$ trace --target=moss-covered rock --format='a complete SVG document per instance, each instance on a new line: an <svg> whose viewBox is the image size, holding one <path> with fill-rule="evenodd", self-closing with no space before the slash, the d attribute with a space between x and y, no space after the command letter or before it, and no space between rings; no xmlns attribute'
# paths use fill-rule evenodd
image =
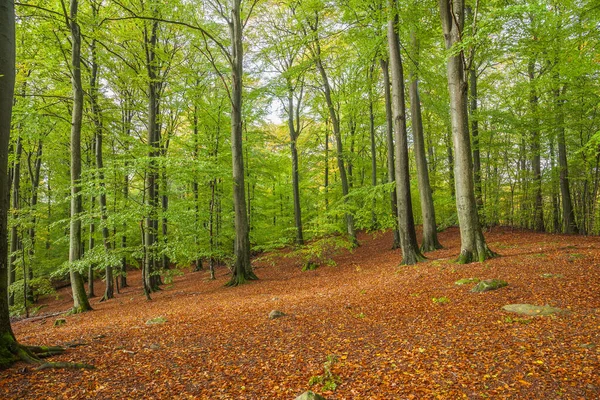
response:
<svg viewBox="0 0 600 400"><path fill-rule="evenodd" d="M311 391L306 391L294 399L297 400L326 400L324 397L318 394Z"/></svg>
<svg viewBox="0 0 600 400"><path fill-rule="evenodd" d="M458 285L464 285L474 283L479 283L480 281L480 279L476 278L465 278L458 280L453 284Z"/></svg>
<svg viewBox="0 0 600 400"><path fill-rule="evenodd" d="M66 324L66 319L59 318L61 319L56 319L54 322L54 326L57 327L62 326Z"/></svg>
<svg viewBox="0 0 600 400"><path fill-rule="evenodd" d="M530 304L510 304L502 307L502 310L515 313L522 315L533 316L544 316L561 313L565 313L565 310L547 305L543 306L534 305Z"/></svg>
<svg viewBox="0 0 600 400"><path fill-rule="evenodd" d="M480 281L477 285L473 287L471 291L476 293L480 293L499 289L508 285L508 282L498 279L491 279Z"/></svg>

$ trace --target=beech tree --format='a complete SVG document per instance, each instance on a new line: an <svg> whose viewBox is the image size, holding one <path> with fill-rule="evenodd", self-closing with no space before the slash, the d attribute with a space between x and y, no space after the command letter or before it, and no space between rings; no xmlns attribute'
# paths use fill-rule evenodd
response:
<svg viewBox="0 0 600 400"><path fill-rule="evenodd" d="M450 97L450 109L454 157L454 173L456 192L456 204L461 236L461 251L458 261L462 263L468 263L474 261L482 261L495 255L487 246L479 221L474 191L473 168L470 138L468 126L467 94L468 86L465 75L463 51L457 47L462 41L465 13L464 0L439 0L440 12L446 48L452 52L447 61L447 74Z"/></svg>

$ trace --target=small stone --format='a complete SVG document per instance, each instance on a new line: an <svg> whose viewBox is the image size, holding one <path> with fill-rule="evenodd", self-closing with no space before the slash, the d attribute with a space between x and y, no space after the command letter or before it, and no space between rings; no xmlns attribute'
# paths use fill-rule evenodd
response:
<svg viewBox="0 0 600 400"><path fill-rule="evenodd" d="M61 326L66 325L66 320L64 319L56 319L54 322L54 326L57 327Z"/></svg>
<svg viewBox="0 0 600 400"><path fill-rule="evenodd" d="M160 349L160 345L158 344L152 343L154 344L152 344L148 347L153 350L158 350Z"/></svg>
<svg viewBox="0 0 600 400"><path fill-rule="evenodd" d="M508 284L507 282L499 279L491 279L489 280L484 280L478 283L471 291L476 293L480 293L498 289L507 286Z"/></svg>
<svg viewBox="0 0 600 400"><path fill-rule="evenodd" d="M274 297L270 300L273 301L277 301L280 299L278 297Z"/></svg>
<svg viewBox="0 0 600 400"><path fill-rule="evenodd" d="M271 319L276 319L285 316L286 314L280 311L276 310L273 310L269 313L268 318Z"/></svg>
<svg viewBox="0 0 600 400"><path fill-rule="evenodd" d="M326 400L324 397L318 394L311 391L306 391L294 399L297 400Z"/></svg>
<svg viewBox="0 0 600 400"><path fill-rule="evenodd" d="M163 324L167 321L165 317L161 316L154 318L147 321L146 324L146 325L150 325Z"/></svg>

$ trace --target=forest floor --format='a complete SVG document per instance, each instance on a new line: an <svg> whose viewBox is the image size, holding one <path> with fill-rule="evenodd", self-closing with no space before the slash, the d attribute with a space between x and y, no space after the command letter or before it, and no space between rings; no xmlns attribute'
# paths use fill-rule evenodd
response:
<svg viewBox="0 0 600 400"><path fill-rule="evenodd" d="M235 288L225 288L229 270L218 268L217 280L209 282L207 272L186 272L146 302L141 290L139 272L129 273L129 286L108 303L91 300L95 311L66 317L64 326L53 327L55 317L17 321L12 325L19 342L32 345L80 345L51 360L95 364L95 370L40 370L22 362L0 373L0 398L5 399L160 399L183 398L206 399L292 399L309 388L329 399L478 399L482 398L547 399L600 399L600 238L542 234L499 228L485 234L489 245L502 256L485 262L462 265L454 263L460 248L458 229L452 227L439 235L444 249L428 254L429 260L414 266L399 266L400 250L391 250L391 234L360 234L361 247L333 258L338 265L321 267L314 271L302 272L290 258L275 258L275 263L256 263L256 273L261 280ZM502 306L513 303L547 304L571 311L554 316L525 317L503 311ZM457 286L454 281L467 277L503 279L510 284L506 288L479 294L469 292L472 285ZM68 310L72 302L68 289L62 289L58 298L46 299L46 313ZM319 384L328 356L336 356L330 367L338 388L332 391L329 378ZM274 308L288 315L271 321L267 316ZM166 322L147 326L146 321L162 316ZM99 282L96 289L97 294L104 290Z"/></svg>

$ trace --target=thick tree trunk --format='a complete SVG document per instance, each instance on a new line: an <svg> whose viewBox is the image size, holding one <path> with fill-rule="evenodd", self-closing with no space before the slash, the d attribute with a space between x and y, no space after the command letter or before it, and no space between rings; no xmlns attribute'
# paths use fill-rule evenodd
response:
<svg viewBox="0 0 600 400"><path fill-rule="evenodd" d="M545 230L544 224L543 203L542 190L541 167L540 140L539 120L538 109L539 100L535 84L535 63L533 59L528 63L528 72L530 88L529 104L532 117L531 120L531 161L533 173L534 199L533 229L542 232Z"/></svg>
<svg viewBox="0 0 600 400"><path fill-rule="evenodd" d="M416 62L415 67L411 69L411 81L409 91L411 106L411 116L415 158L417 170L418 183L421 205L421 210L423 221L422 243L420 248L422 252L427 252L442 248L437 237L437 229L433 199L429 178L429 173L426 156L421 108L418 86L419 79L417 74L419 55L419 43L414 31L411 36L413 51L413 62Z"/></svg>
<svg viewBox="0 0 600 400"><path fill-rule="evenodd" d="M11 119L15 79L15 25L14 2L10 0L0 0L0 54L0 368L7 367L15 361L13 346L17 343L10 325L8 298L8 233L7 229L9 206L9 193L10 189L8 171L9 143L11 128Z"/></svg>
<svg viewBox="0 0 600 400"><path fill-rule="evenodd" d="M457 262L466 263L476 260L482 261L495 255L487 246L479 221L474 190L473 167L470 138L468 125L467 96L468 85L465 81L464 60L463 54L459 53L449 57L447 63L448 84L449 88L453 145L455 161L454 170L457 210L461 235L461 253ZM455 44L460 43L464 24L464 0L439 0L443 32L447 49L452 48Z"/></svg>
<svg viewBox="0 0 600 400"><path fill-rule="evenodd" d="M400 236L400 245L402 252L402 264L414 264L425 259L419 249L416 237L414 222L410 185L408 143L404 90L404 76L400 50L399 36L397 30L398 19L395 0L388 0L388 6L391 11L388 20L388 27L387 36L389 49L392 84L392 98L394 135L396 143L395 150L395 160L396 186L398 210L398 225Z"/></svg>
<svg viewBox="0 0 600 400"><path fill-rule="evenodd" d="M249 225L245 192L245 175L244 171L242 102L243 54L242 34L243 26L241 20L241 0L232 0L232 5L230 29L232 66L231 85L231 139L233 174L233 198L235 218L234 217L235 233L233 275L227 286L235 286L257 278L252 269L250 255Z"/></svg>
<svg viewBox="0 0 600 400"><path fill-rule="evenodd" d="M395 182L395 166L393 128L392 101L391 97L389 73L388 62L384 58L380 59L380 63L382 70L384 91L386 115L386 134L387 156L387 174L389 183ZM398 228L398 210L396 190L395 189L390 192L391 212L394 221L393 236L393 242L392 249L396 249L400 247L400 236Z"/></svg>
<svg viewBox="0 0 600 400"><path fill-rule="evenodd" d="M81 223L80 216L82 209L81 182L81 136L83 101L83 92L81 78L80 58L81 38L77 15L78 9L78 0L71 0L70 7L70 21L72 52L72 77L73 99L71 134L71 202L69 263L71 263L70 276L74 305L71 312L75 313L87 311L92 309L87 297L82 276L72 265L81 259Z"/></svg>

